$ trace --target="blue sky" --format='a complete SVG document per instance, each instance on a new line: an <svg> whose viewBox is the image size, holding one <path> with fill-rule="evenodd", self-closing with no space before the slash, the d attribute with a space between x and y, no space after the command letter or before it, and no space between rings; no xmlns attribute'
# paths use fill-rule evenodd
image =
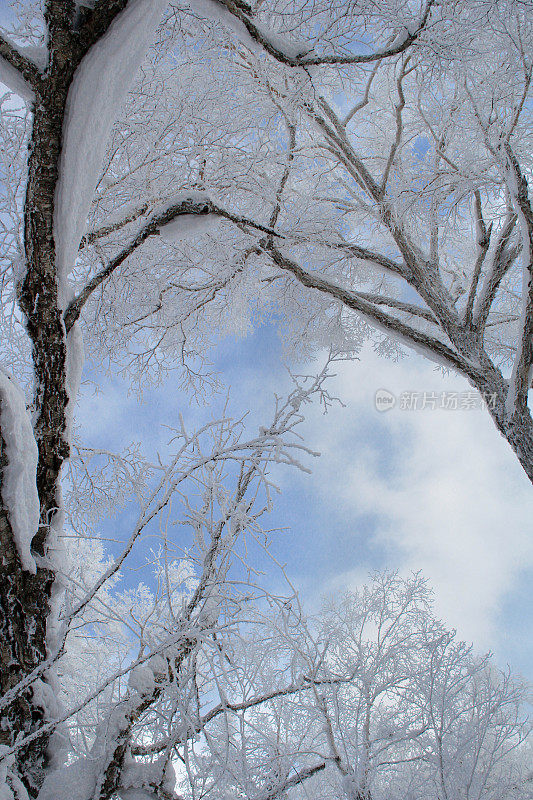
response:
<svg viewBox="0 0 533 800"><path fill-rule="evenodd" d="M317 607L322 595L359 585L373 569L421 570L434 587L438 615L480 650L494 650L498 663L533 678L533 544L531 533L533 490L505 441L500 437L485 410L405 410L397 406L386 413L375 410L375 390L388 389L399 399L401 392L468 392L471 388L455 374L443 375L432 364L413 354L395 364L365 348L359 361L337 365L331 389L344 401L324 416L320 408L309 408L305 425L306 443L323 454L308 464L314 471L309 475L285 468L275 474L282 490L264 527L284 529L272 535L272 553L283 564L309 610ZM118 449L138 440L149 455L164 448L169 429L180 411L192 427L210 418L211 409L194 404L176 388L179 377L171 375L160 389L149 390L141 403L119 379L110 380L96 397L88 383L82 393L78 417L86 443ZM282 348L273 323L267 323L245 338L226 337L213 356L224 383L231 388L231 406L236 415L249 407L251 431L268 418L274 392L282 392L290 384L283 365ZM265 581L275 589L281 588L280 574L268 560L257 555L259 566L266 571ZM127 510L101 532L126 535L131 512ZM316 363L295 366L307 373L322 364L319 357Z"/></svg>

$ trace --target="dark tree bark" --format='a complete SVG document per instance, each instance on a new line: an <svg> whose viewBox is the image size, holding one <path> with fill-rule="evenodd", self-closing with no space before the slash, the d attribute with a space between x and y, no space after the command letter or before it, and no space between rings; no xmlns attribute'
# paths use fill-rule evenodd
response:
<svg viewBox="0 0 533 800"><path fill-rule="evenodd" d="M26 677L49 657L46 636L46 626L52 612L51 601L56 575L47 555L51 528L59 506L59 482L62 465L70 453L65 434L68 397L66 387L66 330L59 296L54 233L54 210L62 146L66 101L76 70L92 46L104 35L115 18L127 5L128 0L101 2L82 16L77 15L73 0L48 0L45 15L49 36L49 62L43 74L19 57L7 43L2 43L0 54L20 69L34 93L33 122L29 151L28 176L24 212L25 256L25 276L18 288L18 298L31 342L34 371L34 428L38 449L37 484L40 502L40 525L31 545L37 564L36 575L23 570L15 545L6 509L0 507L0 539L3 555L3 572L0 586L1 688L4 693ZM17 736L25 736L39 729L46 717L46 712L34 699L32 690L28 689L0 713L0 742L11 747ZM45 775L49 737L44 735L16 753L19 772L30 796L36 796ZM0 469L5 468L5 448L0 440ZM41 680L48 680L45 671Z"/></svg>

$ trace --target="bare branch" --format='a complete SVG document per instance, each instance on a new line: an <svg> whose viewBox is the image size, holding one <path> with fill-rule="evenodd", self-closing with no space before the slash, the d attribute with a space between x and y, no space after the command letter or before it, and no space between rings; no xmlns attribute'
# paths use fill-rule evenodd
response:
<svg viewBox="0 0 533 800"><path fill-rule="evenodd" d="M187 732L189 737L204 730L205 726L215 718L228 711L235 712L244 711L256 707L276 698L290 696L300 692L310 690L317 686L325 685L330 686L350 683L354 678L353 674L349 676L323 679L304 676L297 682L290 686L268 692L237 703L226 702L220 703L196 721L194 725L190 726ZM165 751L172 742L172 738L166 738L150 745L137 745L130 748L133 756L145 756ZM181 740L181 731L176 737L175 744Z"/></svg>
<svg viewBox="0 0 533 800"><path fill-rule="evenodd" d="M407 68L409 60L408 56L402 65L396 84L398 97L398 101L395 106L395 110L396 132L395 139L391 147L388 159L383 174L380 187L382 193L385 192L391 168L392 168L397 151L400 145L403 131L402 117L402 113L405 106L405 95L403 89L403 80L408 72Z"/></svg>
<svg viewBox="0 0 533 800"><path fill-rule="evenodd" d="M381 221L389 232L404 259L405 266L400 273L419 294L431 309L446 331L458 329L459 319L449 293L443 283L435 266L426 259L396 214L392 204L352 147L340 120L324 98L319 98L319 103L333 126L314 109L308 109L309 113L325 133L331 145L331 152L354 178L375 204Z"/></svg>
<svg viewBox="0 0 533 800"><path fill-rule="evenodd" d="M254 800L274 800L288 790L302 783L309 778L321 771L325 769L327 762L323 761L313 766L301 769L293 776L287 779L281 784L271 789L265 794L259 796Z"/></svg>
<svg viewBox="0 0 533 800"><path fill-rule="evenodd" d="M294 157L294 152L296 144L296 127L287 120L287 126L289 137L287 159L286 164L276 195L276 202L269 221L270 228L275 228L281 208L281 201L284 190L289 177L292 164Z"/></svg>
<svg viewBox="0 0 533 800"><path fill-rule="evenodd" d="M519 162L508 141L503 144L506 160L506 169L509 174L508 186L518 219L521 233L523 265L522 332L509 385L509 392L506 404L508 414L516 410L521 414L527 410L527 397L531 382L531 372L533 364L533 207L529 196L527 179L520 166Z"/></svg>
<svg viewBox="0 0 533 800"><path fill-rule="evenodd" d="M430 310L421 308L415 304L409 303L375 293L357 292L358 297L376 305L382 305L402 311L408 314L413 315L437 325L438 321Z"/></svg>
<svg viewBox="0 0 533 800"><path fill-rule="evenodd" d="M130 243L103 269L94 276L77 296L73 299L64 313L65 326L68 333L79 317L83 307L95 290L114 273L117 268L150 237L159 235L160 229L180 216L192 214L202 216L212 215L229 220L245 230L249 227L256 230L275 236L281 236L270 228L241 216L235 214L217 206L207 196L203 199L187 197L152 217Z"/></svg>
<svg viewBox="0 0 533 800"><path fill-rule="evenodd" d="M359 102L355 104L342 121L344 127L346 127L357 113L368 104L370 91L372 83L377 73L382 62L381 61L377 61L373 68L366 85L363 97Z"/></svg>
<svg viewBox="0 0 533 800"><path fill-rule="evenodd" d="M130 223L145 215L151 207L150 202L145 202L144 204L128 214L119 221L102 227L90 232L83 237L80 243L80 249L90 245L96 241L109 235L121 229Z"/></svg>
<svg viewBox="0 0 533 800"><path fill-rule="evenodd" d="M502 228L498 237L493 257L490 271L478 296L474 317L473 325L482 336L491 307L502 279L507 272L520 251L520 246L509 248L508 244L517 221L517 214L510 214Z"/></svg>

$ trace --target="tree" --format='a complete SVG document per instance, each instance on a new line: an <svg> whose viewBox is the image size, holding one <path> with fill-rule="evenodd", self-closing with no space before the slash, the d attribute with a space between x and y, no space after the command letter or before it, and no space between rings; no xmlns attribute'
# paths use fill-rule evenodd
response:
<svg viewBox="0 0 533 800"><path fill-rule="evenodd" d="M277 268L286 271L304 286L325 294L387 335L463 375L480 392L497 427L513 449L531 481L532 477L532 425L526 397L531 386L532 340L531 278L533 214L528 182L531 172L529 139L531 128L530 86L533 73L530 6L498 4L464 7L452 46L444 54L435 40L431 57L414 47L392 62L378 62L369 72L364 91L356 103L351 76L344 76L303 104L302 115L307 123L305 131L293 135L294 147L300 149L302 138L316 158L311 167L314 195L325 219L330 207L342 215L343 226L320 237L307 236L287 246L286 239L270 238L265 247Z"/></svg>
<svg viewBox="0 0 533 800"><path fill-rule="evenodd" d="M0 50L0 76L11 90L2 99L3 136L1 214L3 251L1 320L3 361L22 387L3 369L0 374L1 543L4 557L0 596L3 764L8 764L11 794L36 796L54 764L49 763L49 738L63 716L49 701L57 692L55 672L73 610L80 615L88 605L65 607L65 562L61 549L65 513L80 513L63 505L61 472L73 446L72 425L85 348L93 361L117 365L141 386L178 364L192 390L207 391L209 377L201 362L202 353L225 325L247 325L243 305L280 303L299 328L315 326L336 351L353 352L363 331L339 311L341 304L443 357L484 392L497 393L492 414L531 477L530 419L524 399L529 367L529 311L520 330L512 390L456 310L433 259L420 255L422 244L406 227L405 191L385 196L404 154L403 85L414 81L419 115L410 122L418 132L433 100L424 90L432 73L437 86L453 79L488 158L471 186L453 165L447 141L438 145L438 170L447 165L433 212L432 254L443 241L440 219L456 196L457 224L450 226L452 240L470 228L459 215L469 191L476 198L478 226L490 241L487 205L512 208L496 235L487 299L513 305L517 259L526 254L525 238L514 240L517 221L528 231L527 165L516 146L531 71L527 61L528 23L521 4L455 3L344 2L256 3L253 8L240 0L197 0L192 4L162 0L17 1L4 16ZM385 160L385 184L379 198L364 164L351 149L332 105L341 90L349 97L366 81L361 107L370 106L370 82L381 87L375 101L382 104L391 74L397 83L396 138ZM117 706L118 752L103 754L98 795L109 798L117 787L133 725L159 698L165 672L148 648L148 706ZM371 250L342 237L338 213L341 166L353 183L341 192L365 191L367 199L355 216L358 228L376 213L401 255ZM328 274L335 269L349 277L354 263L370 272L386 268L419 292L428 309L417 310L411 300L366 296L333 284ZM504 21L508 45L483 92L459 79L468 53L464 31L488 50ZM133 452L128 458L99 454L140 483L144 468ZM448 336L447 343L402 321L406 313ZM513 97L497 95L501 70L512 76ZM491 247L480 243L473 297ZM287 274L321 295L305 297L286 280ZM253 446L273 455L268 429ZM445 70L440 53L453 40L455 48ZM501 182L493 181L494 165L505 156ZM399 313L396 323L378 309L383 304ZM494 139L497 124L504 125L506 140ZM505 319L490 319L499 331L511 323ZM185 451L198 442L183 432ZM90 600L104 587L97 578ZM164 480L175 480L175 463ZM234 497L244 488L237 479ZM224 451L211 457L224 462Z"/></svg>
<svg viewBox="0 0 533 800"><path fill-rule="evenodd" d="M31 786L39 767L41 779L39 798L113 797L119 789L138 788L153 797L174 797L170 746L156 764L136 765L129 755L133 744L157 737L163 718L172 726L199 678L198 660L210 658L221 649L217 634L224 636L239 615L243 594L230 571L234 558L245 559L238 542L244 537L262 536L258 520L270 506L273 484L268 474L273 463L301 467L298 456L311 453L294 430L302 420L301 406L317 395L327 402L323 372L318 378L300 381L285 400L278 398L272 420L250 439L246 439L244 422L224 416L190 434L183 421L172 437L174 450L167 464L145 465L134 474L131 455L91 454L111 457L122 475L128 475L139 513L121 553L111 560L100 546L93 556L91 540L76 536L68 554L64 551L56 580L67 587L60 614L47 619L47 657L2 695L0 707L12 732L0 754L7 765L7 797L27 797L23 784ZM145 554L155 589L142 582L133 588L117 589L118 572L144 537L154 538L153 522L160 522L160 543ZM39 725L21 731L13 709L30 703L44 713ZM259 590L249 581L243 582L248 598ZM172 523L187 533L175 536L168 529ZM172 514L172 505L182 507Z"/></svg>
<svg viewBox="0 0 533 800"><path fill-rule="evenodd" d="M229 667L214 680L225 709L223 718L209 720L198 743L190 742L185 783L191 783L191 797L241 797L265 800L314 796L352 800L432 800L437 798L518 800L530 791L527 745L530 728L526 715L527 687L494 667L489 656L478 656L435 618L427 584L418 574L405 580L394 574L375 574L370 584L356 593L330 600L316 617L306 619L298 607L274 609L256 621L256 631L242 630L243 654L237 645L227 652ZM255 704L249 686L255 688Z"/></svg>

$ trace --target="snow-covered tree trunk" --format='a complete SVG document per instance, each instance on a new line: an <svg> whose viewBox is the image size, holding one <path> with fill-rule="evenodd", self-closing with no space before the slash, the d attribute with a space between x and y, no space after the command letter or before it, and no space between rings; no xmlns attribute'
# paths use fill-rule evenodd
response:
<svg viewBox="0 0 533 800"><path fill-rule="evenodd" d="M34 573L24 568L15 540L7 509L3 506L0 510L0 544L2 552L3 578L0 584L0 685L3 696L46 658L46 625L53 574L45 568L40 568ZM6 708L2 709L0 721L0 743L6 746L12 746L18 734L29 734L43 722L44 710L33 702L31 689L20 695ZM42 741L37 741L22 749L17 757L21 773L28 775L28 788L37 789L45 759ZM0 437L0 475L4 476L8 464L5 441Z"/></svg>
<svg viewBox="0 0 533 800"><path fill-rule="evenodd" d="M51 598L55 576L53 568L46 563L48 539L60 504L58 483L62 464L68 453L68 445L65 439L67 395L66 388L66 339L59 302L54 239L54 208L61 149L62 123L68 89L76 66L74 54L65 41L60 44L68 2L60 12L57 3L48 10L55 20L50 32L54 51L47 79L43 80L35 99L25 210L25 239L26 253L25 276L19 288L20 306L25 316L28 333L31 339L34 368L34 427L38 450L37 482L40 504L40 522L31 545L38 562L36 575L29 575L15 558L11 559L12 569L9 579L1 584L3 618L0 624L11 647L17 649L9 667L4 663L1 674L8 675L13 686L47 658L46 625L51 609ZM7 744L12 745L17 734L27 735L41 725L46 712L34 701L31 689L3 712L1 725ZM43 736L17 755L20 774L25 776L27 789L35 795L42 780L46 763L47 738ZM4 527L6 540L13 539L6 520ZM16 598L18 614L13 614L11 598Z"/></svg>
<svg viewBox="0 0 533 800"><path fill-rule="evenodd" d="M38 450L36 481L40 506L40 520L30 545L36 566L35 573L28 572L17 553L6 501L0 512L0 528L6 573L0 585L0 633L2 640L2 690L7 691L55 654L53 632L57 611L53 606L57 566L54 562L55 540L63 522L59 473L69 453L67 408L70 400L75 401L76 380L70 381L68 358L80 362L79 342L75 333L67 337L63 316L68 295L67 276L74 263L63 265L58 257L58 240L69 235L61 229L59 184L81 182L80 208L69 207L68 214L85 222L87 210L84 206L83 188L91 198L106 143L105 127L100 140L92 143L96 152L95 175L83 175L86 154L79 151L80 166L66 162L64 147L67 131L81 111L75 104L90 103L91 97L70 96L77 70L88 58L100 59L91 52L114 24L114 39L128 41L138 64L145 51L135 52L135 19L117 28L118 15L131 8L139 16L146 12L148 36L164 5L158 1L149 10L142 0L113 0L97 3L93 9L79 7L73 0L47 0L45 13L48 35L48 64L43 72L8 42L2 42L1 55L21 73L33 98L33 121L29 148L28 173L24 213L25 270L17 288L19 304L31 342L34 372L33 427ZM0 742L12 747L17 737L29 735L57 713L50 700L55 692L46 690L46 682L53 678L44 671L40 678L45 688L37 694L31 687L2 710L0 718ZM18 770L31 796L36 795L43 780L48 762L48 735L42 735L17 753ZM2 497L7 459L2 441L2 469L0 487ZM116 80L115 76L92 75L95 81ZM70 241L73 261L80 241ZM119 108L111 107L108 128ZM79 371L79 364L72 364L70 373ZM124 97L128 85L118 87ZM103 61L102 70L111 65Z"/></svg>

